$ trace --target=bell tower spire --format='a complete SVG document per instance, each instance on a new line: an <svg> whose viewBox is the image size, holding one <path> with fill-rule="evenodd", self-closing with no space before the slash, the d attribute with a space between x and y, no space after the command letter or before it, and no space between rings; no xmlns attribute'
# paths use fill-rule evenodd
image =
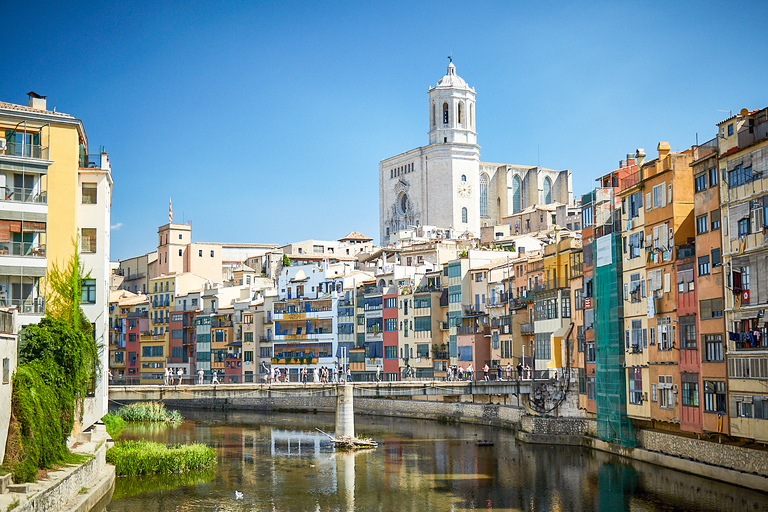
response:
<svg viewBox="0 0 768 512"><path fill-rule="evenodd" d="M475 123L475 90L456 74L456 68L452 61L452 54L448 56L449 62L445 76L440 79L436 86L430 88L428 92L429 100L429 144L477 144L477 137Z"/></svg>

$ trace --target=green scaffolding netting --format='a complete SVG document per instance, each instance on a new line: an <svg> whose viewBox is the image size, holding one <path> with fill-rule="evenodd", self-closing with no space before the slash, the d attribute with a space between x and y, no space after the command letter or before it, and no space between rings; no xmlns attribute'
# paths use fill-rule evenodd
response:
<svg viewBox="0 0 768 512"><path fill-rule="evenodd" d="M635 447L636 441L633 426L626 413L626 377L624 365L622 284L622 261L620 233L611 233L596 241L602 254L594 271L593 287L595 300L594 311L596 361L595 376L595 391L597 432L600 439L627 447Z"/></svg>

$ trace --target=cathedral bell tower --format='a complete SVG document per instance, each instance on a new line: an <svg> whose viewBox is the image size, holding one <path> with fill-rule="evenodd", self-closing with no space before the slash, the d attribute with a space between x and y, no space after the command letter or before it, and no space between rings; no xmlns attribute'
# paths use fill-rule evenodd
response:
<svg viewBox="0 0 768 512"><path fill-rule="evenodd" d="M429 144L477 144L477 138L475 122L475 88L470 88L464 80L456 74L456 69L451 59L445 76L440 79L436 86L430 88L428 92L429 98Z"/></svg>

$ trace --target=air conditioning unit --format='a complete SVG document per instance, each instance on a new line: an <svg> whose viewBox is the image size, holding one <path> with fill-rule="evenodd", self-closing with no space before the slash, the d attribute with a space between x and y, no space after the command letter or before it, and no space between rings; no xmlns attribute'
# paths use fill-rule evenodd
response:
<svg viewBox="0 0 768 512"><path fill-rule="evenodd" d="M5 138L0 138L0 150L4 151L7 147Z"/></svg>

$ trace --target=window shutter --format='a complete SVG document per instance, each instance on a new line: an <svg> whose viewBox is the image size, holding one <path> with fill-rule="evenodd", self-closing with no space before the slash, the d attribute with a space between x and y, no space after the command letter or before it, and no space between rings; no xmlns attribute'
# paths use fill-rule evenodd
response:
<svg viewBox="0 0 768 512"><path fill-rule="evenodd" d="M711 308L711 304L710 300L700 300L700 319L710 319L712 316Z"/></svg>
<svg viewBox="0 0 768 512"><path fill-rule="evenodd" d="M643 329L642 332L643 341L643 345L646 349L648 345L647 333L647 329Z"/></svg>
<svg viewBox="0 0 768 512"><path fill-rule="evenodd" d="M651 401L653 402L657 402L657 384L653 383L651 385Z"/></svg>
<svg viewBox="0 0 768 512"><path fill-rule="evenodd" d="M671 182L668 186L668 202L671 204L673 201L672 187L672 183Z"/></svg>
<svg viewBox="0 0 768 512"><path fill-rule="evenodd" d="M664 292L666 293L670 292L671 286L671 274L669 273L665 273L664 276Z"/></svg>
<svg viewBox="0 0 768 512"><path fill-rule="evenodd" d="M629 330L625 330L625 344L627 349L629 349L630 343L630 334Z"/></svg>
<svg viewBox="0 0 768 512"><path fill-rule="evenodd" d="M624 283L624 300L627 301L629 300L629 287L628 283Z"/></svg>
<svg viewBox="0 0 768 512"><path fill-rule="evenodd" d="M645 282L645 280L642 280L641 283L641 295L644 299L646 297Z"/></svg>
<svg viewBox="0 0 768 512"><path fill-rule="evenodd" d="M663 183L662 183L660 188L661 204L662 207L666 206L667 202L666 186L666 182L665 182Z"/></svg>
<svg viewBox="0 0 768 512"><path fill-rule="evenodd" d="M651 192L647 192L649 193L646 193L646 211L650 211L652 208L652 196Z"/></svg>

